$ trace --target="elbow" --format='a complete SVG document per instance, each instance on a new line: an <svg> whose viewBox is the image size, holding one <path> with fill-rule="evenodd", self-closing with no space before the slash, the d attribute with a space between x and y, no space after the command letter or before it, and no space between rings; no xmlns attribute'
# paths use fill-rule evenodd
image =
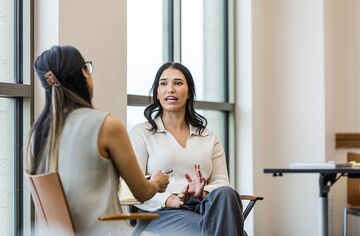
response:
<svg viewBox="0 0 360 236"><path fill-rule="evenodd" d="M143 203L147 200L149 199L145 197L146 196L140 195L135 198L141 203Z"/></svg>
<svg viewBox="0 0 360 236"><path fill-rule="evenodd" d="M141 193L135 194L134 194L136 199L140 202L143 203L148 200L152 197L153 197L156 192L155 190L150 187L146 188L144 188L144 189Z"/></svg>

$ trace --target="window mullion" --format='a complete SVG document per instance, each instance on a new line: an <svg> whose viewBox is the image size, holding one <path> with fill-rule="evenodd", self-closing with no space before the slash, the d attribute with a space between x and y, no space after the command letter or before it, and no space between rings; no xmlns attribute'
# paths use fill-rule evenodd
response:
<svg viewBox="0 0 360 236"><path fill-rule="evenodd" d="M173 61L176 62L181 62L181 0L173 0Z"/></svg>
<svg viewBox="0 0 360 236"><path fill-rule="evenodd" d="M14 235L23 235L23 168L22 164L23 134L23 98L18 96L15 100L15 110L14 118L15 116L14 128L15 132L14 139L14 152L15 156L14 161L14 181L15 211L14 218L15 226ZM15 48L15 80L16 84L23 84L23 0L16 0L15 4L15 37L16 41Z"/></svg>
<svg viewBox="0 0 360 236"><path fill-rule="evenodd" d="M163 16L164 32L163 39L164 43L163 48L163 62L181 62L181 0L163 0Z"/></svg>
<svg viewBox="0 0 360 236"><path fill-rule="evenodd" d="M163 0L163 52L163 62L167 62L175 60L174 59L174 0Z"/></svg>
<svg viewBox="0 0 360 236"><path fill-rule="evenodd" d="M22 139L23 133L23 98L17 98L15 102L15 121L14 125L15 133L14 148L15 148L14 152L15 156L14 161L15 161L14 165L15 169L14 174L14 179L15 187L14 185L15 197L15 235L23 235L23 176L23 137Z"/></svg>

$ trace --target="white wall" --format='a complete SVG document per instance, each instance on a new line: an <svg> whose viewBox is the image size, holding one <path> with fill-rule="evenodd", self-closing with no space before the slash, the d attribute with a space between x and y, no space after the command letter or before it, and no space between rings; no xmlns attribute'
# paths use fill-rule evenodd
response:
<svg viewBox="0 0 360 236"><path fill-rule="evenodd" d="M254 230L251 223L246 223L251 235L321 235L321 213L317 174L286 174L282 177L275 178L268 174L263 174L263 168L280 167L287 167L290 162L324 162L328 160L345 161L345 150L335 150L335 133L341 131L359 131L360 127L359 87L360 63L360 2L355 0L340 1L334 0L271 0L237 0L237 118L237 129L238 187L241 193L252 192L266 198L255 207L254 216ZM329 235L340 235L341 223L341 209L345 205L346 197L345 179L341 179L331 189L329 196Z"/></svg>
<svg viewBox="0 0 360 236"><path fill-rule="evenodd" d="M255 22L253 34L256 42L253 46L255 51L253 62L254 78L259 86L252 89L258 94L263 94L263 99L255 99L254 107L259 105L263 116L256 116L258 120L255 126L263 127L255 130L254 139L263 139L262 145L254 146L254 150L262 150L254 154L255 192L261 192L263 188L257 187L258 183L266 186L264 194L266 200L263 208L259 207L255 214L255 235L262 235L268 234L277 235L318 235L320 222L320 212L318 196L318 175L286 175L282 178L274 178L270 175L265 175L260 171L265 167L287 167L290 162L305 161L321 162L325 160L324 91L323 27L322 0L317 0L296 1L280 0L278 1L258 1L259 5L253 7L253 19L262 25L261 31L262 37L257 36L258 29ZM268 212L277 212L276 221L270 218ZM267 229L256 219L260 218L268 225ZM256 50L257 45L261 45L262 51Z"/></svg>
<svg viewBox="0 0 360 236"><path fill-rule="evenodd" d="M236 20L236 28L235 32L236 36L236 60L235 65L236 71L235 76L236 78L235 83L236 93L235 100L236 129L235 133L236 137L236 172L237 182L236 180L237 190L242 194L250 194L254 193L254 186L253 188L254 177L253 159L254 153L254 141L261 142L260 139L254 140L254 131L253 124L255 119L253 109L253 82L252 78L253 74L252 65L252 52L253 54L252 45L252 21L251 0L240 0L236 2L236 12L235 16ZM245 223L245 228L249 236L250 235L254 235L254 218L251 212ZM257 194L262 194L261 192Z"/></svg>
<svg viewBox="0 0 360 236"><path fill-rule="evenodd" d="M47 0L35 0L34 3L34 53L36 58L40 53L49 48L53 45L59 44L59 21L58 0L49 1ZM40 114L43 108L44 104L44 92L39 83L37 77L35 77L34 92L34 98L35 104L34 109L35 109L34 113L36 118Z"/></svg>
<svg viewBox="0 0 360 236"><path fill-rule="evenodd" d="M334 142L333 136L335 132L360 132L360 51L360 2L356 0L344 0L342 1L333 0L329 1L325 1L325 9L326 15L325 20L326 36L325 40L326 46L326 64L327 92L327 116L328 136L329 144L327 150L328 153L335 157L335 160L339 162L346 162L346 152L350 150L360 152L360 150L352 149L342 149L334 150L331 141ZM342 209L346 204L346 178L341 178L333 187L330 196L331 223L330 230L334 232L332 235L340 235L341 229ZM359 217L349 216L349 235L360 235L360 221Z"/></svg>
<svg viewBox="0 0 360 236"><path fill-rule="evenodd" d="M78 48L86 60L92 60L94 67L94 97L93 102L95 107L100 110L107 111L126 122L127 87L126 84L126 0L107 0L106 2L98 1L79 0L75 1L67 0L56 1L40 0L35 0L35 56L38 56L43 50L47 49L56 44L67 45L72 45ZM43 102L42 91L37 84L37 88L35 96L36 100L36 116L41 112Z"/></svg>

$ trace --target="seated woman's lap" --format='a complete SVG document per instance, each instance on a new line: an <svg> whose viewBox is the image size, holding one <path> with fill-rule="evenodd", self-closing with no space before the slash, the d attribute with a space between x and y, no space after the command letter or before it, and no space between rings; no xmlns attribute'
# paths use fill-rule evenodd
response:
<svg viewBox="0 0 360 236"><path fill-rule="evenodd" d="M223 186L214 190L200 203L194 205L193 211L184 209L165 208L153 212L160 214L160 218L155 220L138 222L137 229L143 229L148 232L153 232L162 235L180 236L187 235L198 235L202 234L209 235L222 235L226 232L231 231L233 235L242 235L243 225L242 204L239 194L233 189L231 187ZM216 225L212 223L216 221Z"/></svg>
<svg viewBox="0 0 360 236"><path fill-rule="evenodd" d="M160 218L154 220L148 221L140 221L136 227L145 227L144 231L158 233L162 235L169 235L173 236L180 235L199 235L200 231L199 230L198 222L200 221L201 215L192 211L181 209L168 208L164 208L153 212L160 214Z"/></svg>

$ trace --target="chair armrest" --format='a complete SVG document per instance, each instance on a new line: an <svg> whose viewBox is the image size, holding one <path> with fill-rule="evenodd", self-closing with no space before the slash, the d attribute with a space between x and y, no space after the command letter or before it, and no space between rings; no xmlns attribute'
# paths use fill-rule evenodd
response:
<svg viewBox="0 0 360 236"><path fill-rule="evenodd" d="M124 214L115 214L103 215L98 217L98 220L102 221L121 220L128 220L147 219L155 219L160 217L160 215L159 214L151 213L128 213Z"/></svg>
<svg viewBox="0 0 360 236"><path fill-rule="evenodd" d="M241 200L248 200L252 201L252 200L256 201L259 200L263 200L263 197L261 197L250 195L240 195Z"/></svg>
<svg viewBox="0 0 360 236"><path fill-rule="evenodd" d="M265 199L262 197L250 195L240 195L240 199L244 201L245 200L249 201L244 211L243 210L244 219L246 219L249 214L257 201ZM122 218L125 219L130 219L130 223L133 227L136 223L136 220L139 219L155 219L153 218ZM137 212L137 210L136 206L132 205L128 205L128 208L129 212ZM128 215L135 214L146 214L157 215L156 219L157 218L159 218L159 216L158 214L148 213L131 213ZM128 214L124 214L122 215L126 215Z"/></svg>
<svg viewBox="0 0 360 236"><path fill-rule="evenodd" d="M255 204L258 200L262 200L265 198L256 196L248 195L240 195L241 200L248 200L249 202L246 207L244 211L243 210L244 220L245 220L251 211Z"/></svg>

